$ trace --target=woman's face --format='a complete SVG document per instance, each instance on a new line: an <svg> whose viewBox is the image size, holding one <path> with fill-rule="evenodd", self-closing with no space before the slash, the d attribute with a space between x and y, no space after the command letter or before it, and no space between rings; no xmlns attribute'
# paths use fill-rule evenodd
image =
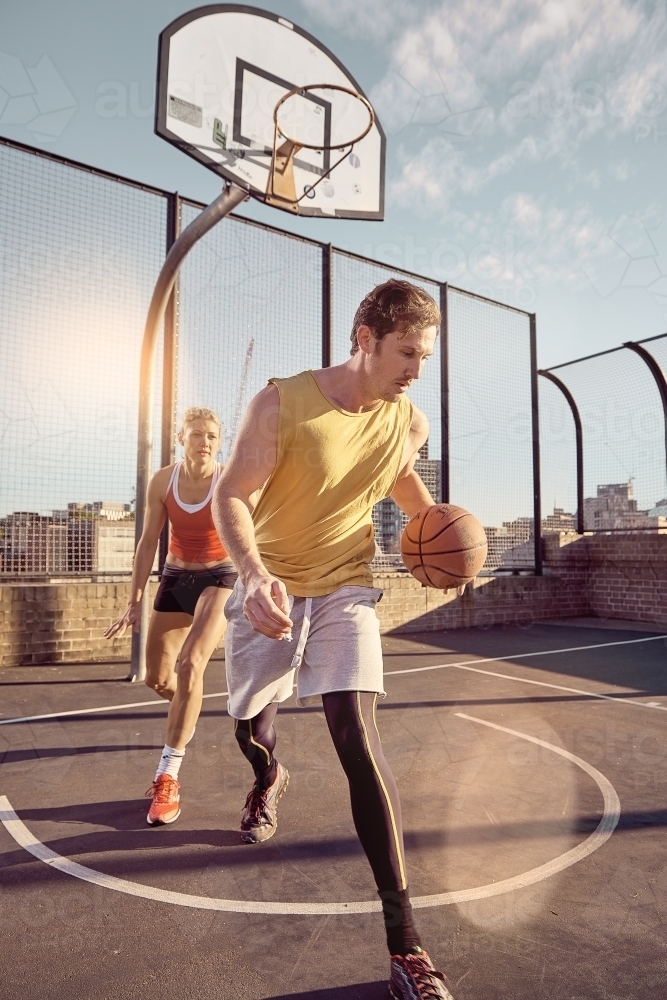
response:
<svg viewBox="0 0 667 1000"><path fill-rule="evenodd" d="M198 418L187 423L179 435L179 440L184 449L186 457L195 463L204 464L215 456L220 447L220 430L216 422L208 419Z"/></svg>

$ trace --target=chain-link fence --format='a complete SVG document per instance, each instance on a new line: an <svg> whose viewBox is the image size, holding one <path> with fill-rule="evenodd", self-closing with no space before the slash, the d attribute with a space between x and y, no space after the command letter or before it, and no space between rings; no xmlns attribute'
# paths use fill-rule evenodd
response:
<svg viewBox="0 0 667 1000"><path fill-rule="evenodd" d="M667 530L667 333L541 371L541 415L545 496L548 482L558 503L551 521L543 522L543 530L563 529L606 532Z"/></svg>
<svg viewBox="0 0 667 1000"><path fill-rule="evenodd" d="M0 139L2 264L0 276L4 307L0 320L1 382L0 426L6 475L0 480L0 578L12 579L102 578L130 573L134 546L134 497L139 360L145 315L167 245L203 208L197 203ZM225 426L221 459L227 457L247 402L270 378L343 361L349 356L349 336L355 308L367 292L394 274L424 287L443 307L443 335L411 397L430 419L430 435L417 466L434 498L466 506L484 522L491 541L487 570L535 568L536 440L534 329L527 314L414 274L232 215L197 244L182 267L165 344L158 349L153 467L180 457L176 436L184 409L203 404L219 412ZM404 571L398 550L405 516L387 499L374 512L379 568Z"/></svg>
<svg viewBox="0 0 667 1000"><path fill-rule="evenodd" d="M134 549L133 493L136 474L136 434L138 399L138 363L144 319L165 251L166 202L163 194L12 147L5 143L0 144L0 230L1 234L0 309L0 433L2 437L3 474L0 478L0 574L4 577L50 577L128 572Z"/></svg>
<svg viewBox="0 0 667 1000"><path fill-rule="evenodd" d="M450 287L447 297L449 455L450 501L471 510L485 526L489 547L486 569L509 571L532 570L535 566L536 550L533 526L535 514L534 469L536 454L533 446L537 425L537 403L533 377L535 329L529 314Z"/></svg>

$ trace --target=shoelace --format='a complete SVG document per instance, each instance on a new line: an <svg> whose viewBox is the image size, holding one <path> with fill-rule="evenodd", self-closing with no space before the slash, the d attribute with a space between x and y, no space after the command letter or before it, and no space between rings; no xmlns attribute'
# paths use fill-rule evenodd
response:
<svg viewBox="0 0 667 1000"><path fill-rule="evenodd" d="M261 792L254 786L247 795L245 807L249 819L259 822L264 816L264 810L266 805L267 789Z"/></svg>
<svg viewBox="0 0 667 1000"><path fill-rule="evenodd" d="M401 960L417 984L420 996L427 998L440 996L437 988L433 981L434 977L444 982L446 977L440 972L431 967L424 958L415 954L408 954L401 957Z"/></svg>
<svg viewBox="0 0 667 1000"><path fill-rule="evenodd" d="M145 793L145 797L153 797L156 804L169 804L170 802L171 790L172 782L165 781L158 783L156 780Z"/></svg>

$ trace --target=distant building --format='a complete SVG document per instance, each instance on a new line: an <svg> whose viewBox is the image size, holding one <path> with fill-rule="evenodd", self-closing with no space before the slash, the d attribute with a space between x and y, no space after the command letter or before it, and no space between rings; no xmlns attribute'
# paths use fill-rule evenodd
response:
<svg viewBox="0 0 667 1000"><path fill-rule="evenodd" d="M66 510L55 510L49 517L32 512L15 512L0 520L0 572L5 576L54 576L70 574L91 575L108 573L121 574L131 573L134 554L135 523L129 505L115 502L102 501L89 504L71 503Z"/></svg>
<svg viewBox="0 0 667 1000"><path fill-rule="evenodd" d="M72 503L68 504L67 516L74 517L85 518L87 514L92 517L115 521L126 519L131 516L131 512L130 505L113 501L99 501L87 504L79 503ZM61 512L54 512L54 514Z"/></svg>
<svg viewBox="0 0 667 1000"><path fill-rule="evenodd" d="M521 517L511 521L503 522L501 527L490 526L485 528L488 546L487 569L504 568L531 568L534 564L533 518Z"/></svg>
<svg viewBox="0 0 667 1000"><path fill-rule="evenodd" d="M633 496L633 484L631 479L628 483L597 485L597 497L584 499L584 516L586 529L595 531L648 529L659 530L667 530L667 510L664 515L659 512L663 505L667 508L667 500L663 501L650 510L639 510L637 502Z"/></svg>
<svg viewBox="0 0 667 1000"><path fill-rule="evenodd" d="M542 520L542 533L558 532L563 531L577 531L577 520L576 515L565 512L560 508L554 508L553 513Z"/></svg>
<svg viewBox="0 0 667 1000"><path fill-rule="evenodd" d="M648 511L648 517L661 517L667 519L667 497L658 501L655 506Z"/></svg>
<svg viewBox="0 0 667 1000"><path fill-rule="evenodd" d="M408 518L397 506L391 498L386 498L374 506L372 514L376 544L379 550L375 562L376 566L400 569L404 566L400 554L400 538ZM422 479L433 498L439 502L441 494L441 461L428 458L428 441L419 451L420 456L415 463L415 470Z"/></svg>
<svg viewBox="0 0 667 1000"><path fill-rule="evenodd" d="M0 521L0 571L6 575L51 575L67 572L67 525L62 522L54 522L53 518L32 512L19 511L8 515Z"/></svg>

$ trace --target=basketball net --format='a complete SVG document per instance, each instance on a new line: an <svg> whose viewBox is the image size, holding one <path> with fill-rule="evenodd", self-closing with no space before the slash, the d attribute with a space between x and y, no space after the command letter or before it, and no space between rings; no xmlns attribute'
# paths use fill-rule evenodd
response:
<svg viewBox="0 0 667 1000"><path fill-rule="evenodd" d="M334 84L315 84L293 89L283 96L275 105L273 115L274 126L272 155L265 200L266 204L299 214L299 203L306 197L312 197L312 192L352 151L355 145L367 135L373 126L375 119L373 108L365 97L353 89ZM292 98L305 95L314 90L332 90L346 93L363 104L369 116L368 124L361 133L342 143L328 144L321 143L313 144L305 142L287 134L284 127L279 123L278 116L281 107ZM301 149L318 150L322 152L334 150L342 151L341 156L318 177L301 195L297 197L294 175L294 159Z"/></svg>

